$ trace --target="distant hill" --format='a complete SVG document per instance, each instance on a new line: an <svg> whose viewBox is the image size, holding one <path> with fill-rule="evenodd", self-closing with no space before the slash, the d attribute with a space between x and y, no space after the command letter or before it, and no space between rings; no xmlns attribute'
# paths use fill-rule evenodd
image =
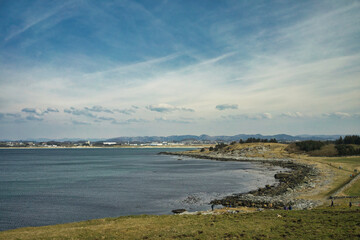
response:
<svg viewBox="0 0 360 240"><path fill-rule="evenodd" d="M254 134L240 134L232 136L211 136L203 134L199 136L195 135L174 135L165 137L163 136L148 136L126 137L119 137L107 139L106 141L125 142L179 142L188 140L197 141L223 141L227 142L232 141L239 141L240 139L245 140L249 138L253 138L268 139L274 138L280 141L291 141L314 140L334 140L338 139L341 135L301 135L293 136L285 134L268 135Z"/></svg>

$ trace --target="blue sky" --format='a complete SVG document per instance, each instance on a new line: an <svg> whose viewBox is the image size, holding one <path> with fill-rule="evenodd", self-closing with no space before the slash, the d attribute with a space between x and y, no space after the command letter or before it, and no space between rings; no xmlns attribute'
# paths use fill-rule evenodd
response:
<svg viewBox="0 0 360 240"><path fill-rule="evenodd" d="M233 135L241 133L286 134L360 134L360 1L175 1L93 1L79 0L65 1L25 0L11 1L1 0L0 5L0 139L7 139L83 137L102 137L187 134Z"/></svg>

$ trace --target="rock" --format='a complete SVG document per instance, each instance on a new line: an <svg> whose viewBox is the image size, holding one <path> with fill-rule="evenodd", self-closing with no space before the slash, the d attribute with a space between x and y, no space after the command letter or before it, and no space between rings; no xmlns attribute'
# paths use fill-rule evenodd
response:
<svg viewBox="0 0 360 240"><path fill-rule="evenodd" d="M259 209L269 208L272 209L281 209L285 206L291 205L295 209L308 209L318 205L320 203L313 201L296 199L296 192L305 188L313 187L317 186L313 182L312 177L316 177L318 173L314 166L302 164L296 162L288 159L265 159L253 157L237 157L233 154L231 155L224 153L217 152L217 153L206 154L174 153L166 153L170 155L187 156L224 161L257 161L275 166L279 166L283 168L288 169L287 172L281 172L274 175L275 178L278 179L278 183L270 186L269 185L249 192L236 194L219 199L212 200L209 204L213 204L227 206L240 206L253 207ZM190 196L185 200L191 203L197 203L197 196ZM243 149L236 153L238 156L247 151L253 151L250 149ZM172 212L177 213L185 211L185 209L177 209Z"/></svg>
<svg viewBox="0 0 360 240"><path fill-rule="evenodd" d="M175 214L179 214L182 213L186 211L186 209L176 209L174 210L171 211Z"/></svg>
<svg viewBox="0 0 360 240"><path fill-rule="evenodd" d="M290 175L290 173L278 173L274 175L275 179L277 179L288 178Z"/></svg>

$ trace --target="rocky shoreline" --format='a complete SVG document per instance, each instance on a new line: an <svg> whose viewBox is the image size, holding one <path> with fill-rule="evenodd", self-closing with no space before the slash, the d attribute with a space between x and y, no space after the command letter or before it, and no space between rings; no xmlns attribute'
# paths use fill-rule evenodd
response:
<svg viewBox="0 0 360 240"><path fill-rule="evenodd" d="M274 176L279 182L273 185L266 185L265 187L245 193L239 193L219 199L212 200L209 204L222 205L228 207L239 207L243 206L248 207L263 208L280 209L291 206L294 209L310 209L321 204L319 201L300 199L296 198L299 194L297 193L301 190L315 187L313 181L318 174L318 170L312 166L299 163L295 163L292 159L273 159L251 158L242 158L231 156L231 154L218 153L212 156L208 154L185 152L162 152L158 154L174 155L181 157L189 157L222 161L236 161L259 162L281 167L289 170L290 171L277 173Z"/></svg>

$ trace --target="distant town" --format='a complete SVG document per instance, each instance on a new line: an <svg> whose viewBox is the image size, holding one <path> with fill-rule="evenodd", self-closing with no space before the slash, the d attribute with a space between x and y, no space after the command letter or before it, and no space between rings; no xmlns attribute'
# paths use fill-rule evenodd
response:
<svg viewBox="0 0 360 240"><path fill-rule="evenodd" d="M13 141L11 140L0 140L0 147L4 148L19 147L23 148L50 147L54 148L57 147L65 147L69 148L78 147L143 147L150 146L157 147L166 146L170 147L175 146L194 146L213 145L221 143L228 144L242 140L245 141L249 139L268 140L276 141L282 143L288 143L307 140L328 141L334 141L342 135L303 135L293 136L284 134L270 135L252 134L254 135L246 134L239 134L232 136L216 136L202 135L198 136L194 135L177 135L165 137L155 136L131 137L122 137L106 139L60 139L56 140L50 139L42 139L20 140Z"/></svg>
<svg viewBox="0 0 360 240"><path fill-rule="evenodd" d="M15 147L26 148L36 148L40 147L44 148L48 147L49 148L57 148L55 147L63 148L86 147L131 147L154 146L152 147L161 146L200 146L212 144L216 144L219 142L205 141L192 141L170 142L125 142L103 141L98 141L94 142L88 141L75 141L77 142L67 141L62 142L54 141L43 142L23 141L5 141L0 143L0 147L7 148Z"/></svg>

